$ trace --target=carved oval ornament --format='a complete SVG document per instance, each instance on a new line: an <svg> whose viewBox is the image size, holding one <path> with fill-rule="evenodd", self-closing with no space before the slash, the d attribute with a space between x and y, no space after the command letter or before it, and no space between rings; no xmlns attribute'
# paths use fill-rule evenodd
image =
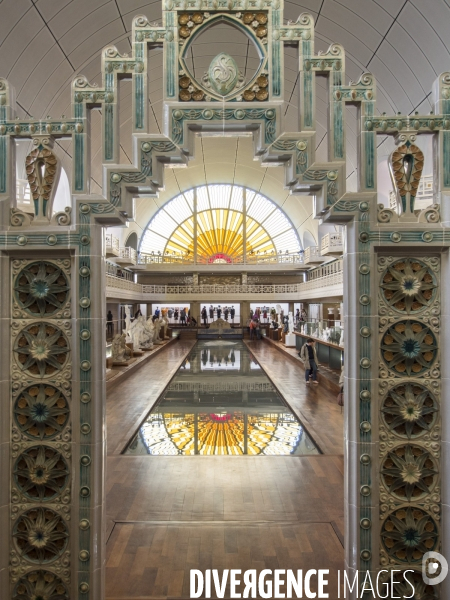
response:
<svg viewBox="0 0 450 600"><path fill-rule="evenodd" d="M239 77L239 69L234 59L229 55L222 52L213 59L208 69L209 81L216 92L223 96L228 95L235 87Z"/></svg>

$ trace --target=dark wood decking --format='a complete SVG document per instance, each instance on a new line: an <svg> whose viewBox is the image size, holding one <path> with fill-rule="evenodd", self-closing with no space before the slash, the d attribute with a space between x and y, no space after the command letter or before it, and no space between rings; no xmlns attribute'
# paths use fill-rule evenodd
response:
<svg viewBox="0 0 450 600"><path fill-rule="evenodd" d="M325 454L306 457L171 457L123 456L119 453L193 345L194 340L181 341L172 345L108 394L107 409L108 456L107 461L107 523L109 539L107 546L107 600L133 600L189 598L189 569L242 569L330 569L329 582L330 600L337 598L336 571L343 568L343 501L342 416L332 394L322 387L305 387L303 369L292 361L286 360L279 351L263 343L251 343L251 350Z"/></svg>

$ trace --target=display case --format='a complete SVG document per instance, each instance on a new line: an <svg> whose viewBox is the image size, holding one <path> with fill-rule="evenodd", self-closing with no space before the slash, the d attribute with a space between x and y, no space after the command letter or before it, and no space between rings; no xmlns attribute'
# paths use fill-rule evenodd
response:
<svg viewBox="0 0 450 600"><path fill-rule="evenodd" d="M296 327L297 332L323 342L328 342L343 347L343 328L340 321L331 322L326 320L310 321L302 322L300 321Z"/></svg>
<svg viewBox="0 0 450 600"><path fill-rule="evenodd" d="M299 352L309 337L316 341L316 350L319 363L325 364L331 369L340 370L344 362L343 329L338 320L334 325L330 327L328 321L313 321L309 322L300 322L295 332L296 336L296 348Z"/></svg>

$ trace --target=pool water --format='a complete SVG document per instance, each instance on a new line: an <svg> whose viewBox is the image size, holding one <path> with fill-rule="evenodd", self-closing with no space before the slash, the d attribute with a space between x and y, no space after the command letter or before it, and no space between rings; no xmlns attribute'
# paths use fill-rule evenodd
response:
<svg viewBox="0 0 450 600"><path fill-rule="evenodd" d="M249 456L313 455L321 453L300 422L286 404L243 341L198 341L132 439L124 453L133 455L170 456L218 455Z"/></svg>

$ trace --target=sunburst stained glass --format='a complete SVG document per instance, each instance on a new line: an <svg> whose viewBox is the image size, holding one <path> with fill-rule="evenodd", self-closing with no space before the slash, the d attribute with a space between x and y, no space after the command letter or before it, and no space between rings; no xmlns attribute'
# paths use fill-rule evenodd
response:
<svg viewBox="0 0 450 600"><path fill-rule="evenodd" d="M194 257L195 248L194 239L196 234L197 262L229 262L239 260L244 254L244 243L247 256L282 253L298 253L302 249L295 228L280 208L266 197L252 190L245 190L240 186L218 184L204 186L182 193L163 206L149 223L142 238L140 249L141 255L164 255ZM196 194L197 208L195 212L194 194Z"/></svg>

